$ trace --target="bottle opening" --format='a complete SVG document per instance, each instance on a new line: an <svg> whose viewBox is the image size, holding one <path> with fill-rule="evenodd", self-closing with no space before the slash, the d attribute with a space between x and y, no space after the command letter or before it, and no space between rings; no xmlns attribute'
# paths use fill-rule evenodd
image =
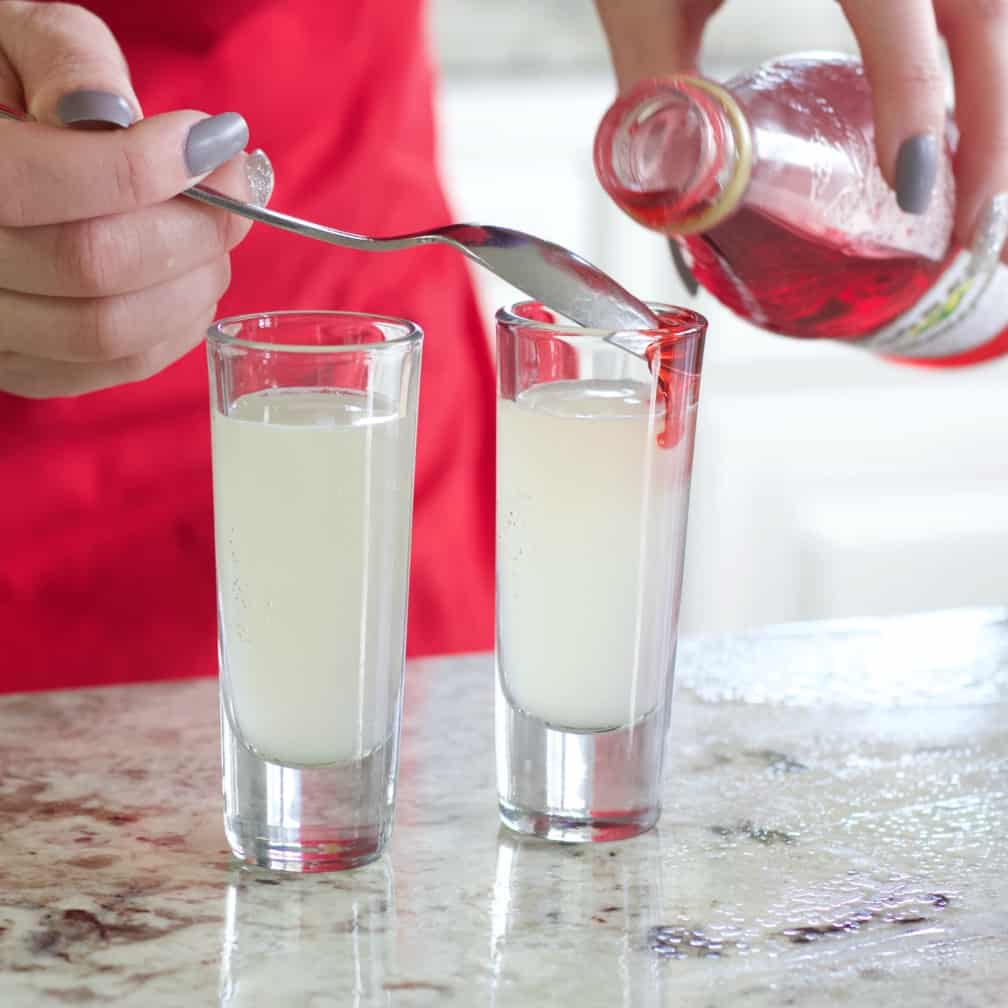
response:
<svg viewBox="0 0 1008 1008"><path fill-rule="evenodd" d="M737 151L732 126L726 110L709 83L696 78L675 76L644 81L618 100L607 111L596 134L594 155L597 175L604 189L624 211L649 228L671 234L680 233L686 223L706 213L717 203L734 175Z"/></svg>
<svg viewBox="0 0 1008 1008"><path fill-rule="evenodd" d="M715 151L706 122L690 99L680 92L668 92L644 102L618 125L612 143L612 172L623 188L641 193L663 192L680 197L694 187L706 168L710 168Z"/></svg>

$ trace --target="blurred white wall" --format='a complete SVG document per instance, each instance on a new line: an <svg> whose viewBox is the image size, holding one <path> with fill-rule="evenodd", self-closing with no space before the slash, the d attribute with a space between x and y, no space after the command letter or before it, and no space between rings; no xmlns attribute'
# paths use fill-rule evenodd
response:
<svg viewBox="0 0 1008 1008"><path fill-rule="evenodd" d="M1008 362L946 374L886 364L854 349L786 340L761 334L701 294L696 306L710 318L681 622L684 632L728 630L805 618L879 615L961 605L1008 604ZM511 225L566 244L600 265L641 297L687 303L689 298L674 274L663 239L640 228L609 205L594 178L590 155L594 128L613 93L601 36L589 0L435 0L432 26L444 69L440 102L444 177L459 218ZM711 25L704 66L719 78L775 54L800 49L854 49L838 5L829 2L730 0ZM495 308L518 293L482 274L477 279L488 325Z"/></svg>

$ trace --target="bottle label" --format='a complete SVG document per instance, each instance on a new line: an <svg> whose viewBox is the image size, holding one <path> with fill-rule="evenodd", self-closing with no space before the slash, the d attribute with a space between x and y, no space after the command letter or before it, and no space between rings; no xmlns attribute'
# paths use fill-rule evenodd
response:
<svg viewBox="0 0 1008 1008"><path fill-rule="evenodd" d="M861 341L859 345L881 354L914 359L938 359L972 351L993 340L1008 324L1008 268L1000 262L1000 255L1008 230L1008 199L998 196L992 201L981 223L972 249L956 256L937 282L914 307Z"/></svg>

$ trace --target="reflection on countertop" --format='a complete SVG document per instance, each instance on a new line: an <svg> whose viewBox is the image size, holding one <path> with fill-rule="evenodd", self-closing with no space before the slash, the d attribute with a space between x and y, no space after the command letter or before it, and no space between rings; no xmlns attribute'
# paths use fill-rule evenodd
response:
<svg viewBox="0 0 1008 1008"><path fill-rule="evenodd" d="M5 835L0 871L0 1003L9 1008L43 1005L398 1006L445 1004L522 1008L556 1003L627 1008L865 1004L988 1006L999 1002L1008 979L1008 623L1000 612L965 612L880 623L806 625L742 637L684 641L673 716L664 815L658 830L624 843L567 847L514 836L498 826L494 805L490 657L418 661L409 668L397 826L388 856L358 872L312 877L285 876L239 867L229 859L221 829L214 682L200 681L0 698L0 817Z"/></svg>

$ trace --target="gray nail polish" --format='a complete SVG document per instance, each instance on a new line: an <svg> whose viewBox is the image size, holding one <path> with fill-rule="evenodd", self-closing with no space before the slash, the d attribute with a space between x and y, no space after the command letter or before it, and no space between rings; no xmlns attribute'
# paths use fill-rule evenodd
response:
<svg viewBox="0 0 1008 1008"><path fill-rule="evenodd" d="M932 134L923 133L909 138L903 142L898 152L895 175L895 190L899 206L905 212L918 215L924 213L928 207L936 179L938 164L938 152L936 140Z"/></svg>
<svg viewBox="0 0 1008 1008"><path fill-rule="evenodd" d="M229 112L201 120L192 126L187 137L185 147L185 160L190 176L196 177L210 172L242 150L248 142L249 132L244 118L237 113Z"/></svg>
<svg viewBox="0 0 1008 1008"><path fill-rule="evenodd" d="M96 128L129 127L135 120L135 112L125 98L113 93L97 90L84 89L71 92L63 96L57 103L56 112L59 119L64 125L80 128Z"/></svg>

